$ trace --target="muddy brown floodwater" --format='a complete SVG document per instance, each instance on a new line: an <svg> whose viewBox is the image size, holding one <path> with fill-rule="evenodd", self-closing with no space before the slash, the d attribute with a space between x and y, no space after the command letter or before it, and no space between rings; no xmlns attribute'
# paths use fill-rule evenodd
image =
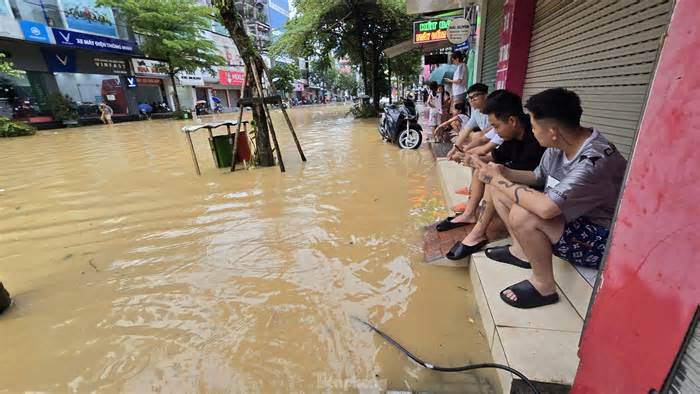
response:
<svg viewBox="0 0 700 394"><path fill-rule="evenodd" d="M289 110L309 161L301 163L279 113L275 114L288 173L270 168L229 173L214 168L204 131L193 135L203 175L196 177L180 122L163 120L42 132L32 137L0 140L0 278L15 298L15 305L0 318L0 392L178 392L352 392L391 389L486 393L495 392L490 372L443 374L420 368L352 318L356 316L372 321L424 359L436 364L457 365L491 359L471 296L467 270L428 266L421 262L420 227L445 214L433 160L428 150L404 151L380 141L375 120L360 121L344 116L348 108L340 105Z"/></svg>

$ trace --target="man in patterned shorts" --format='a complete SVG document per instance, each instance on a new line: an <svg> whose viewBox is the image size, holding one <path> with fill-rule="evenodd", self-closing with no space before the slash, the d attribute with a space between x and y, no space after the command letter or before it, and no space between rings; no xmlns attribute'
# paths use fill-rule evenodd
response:
<svg viewBox="0 0 700 394"><path fill-rule="evenodd" d="M540 145L547 148L538 167L533 171L517 171L494 163L480 164L479 177L488 187L498 213L508 228L513 245L487 249L485 254L492 260L533 270L530 278L507 288L501 292L502 301L517 308L533 308L558 302L552 266L553 254L575 264L591 267L598 267L603 257L626 168L626 161L613 145L597 130L581 127L580 122L582 111L579 97L572 91L556 87L532 96L525 105L529 112L535 137ZM544 186L544 193L530 187Z"/></svg>

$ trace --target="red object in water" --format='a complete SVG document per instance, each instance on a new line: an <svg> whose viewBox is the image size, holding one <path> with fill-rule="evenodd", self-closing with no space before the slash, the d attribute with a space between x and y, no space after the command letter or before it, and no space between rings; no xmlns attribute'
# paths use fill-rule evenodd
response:
<svg viewBox="0 0 700 394"><path fill-rule="evenodd" d="M248 143L248 137L242 132L238 134L238 140L236 150L236 155L237 161L250 161L252 156L251 154L250 147Z"/></svg>
<svg viewBox="0 0 700 394"><path fill-rule="evenodd" d="M647 393L661 388L679 351L700 299L700 264L697 259L700 254L700 205L697 198L700 193L700 184L697 180L700 167L700 133L696 132L700 121L700 73L697 69L700 59L700 25L696 22L700 11L700 2L693 0L677 0L661 52L638 135L600 284L581 343L579 367L572 393Z"/></svg>

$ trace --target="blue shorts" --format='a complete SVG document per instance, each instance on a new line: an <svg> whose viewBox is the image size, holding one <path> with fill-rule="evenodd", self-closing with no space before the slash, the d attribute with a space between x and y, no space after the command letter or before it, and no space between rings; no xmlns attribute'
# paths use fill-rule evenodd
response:
<svg viewBox="0 0 700 394"><path fill-rule="evenodd" d="M566 224L562 236L558 242L553 245L553 254L571 263L587 267L598 268L602 260L610 230L609 229L593 223L585 217L580 217Z"/></svg>

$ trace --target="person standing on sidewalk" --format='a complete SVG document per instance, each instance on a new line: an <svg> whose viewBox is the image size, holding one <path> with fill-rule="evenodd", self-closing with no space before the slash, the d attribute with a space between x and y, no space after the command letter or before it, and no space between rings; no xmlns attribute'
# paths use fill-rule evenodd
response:
<svg viewBox="0 0 700 394"><path fill-rule="evenodd" d="M427 136L428 140L432 140L434 129L441 123L440 121L442 109L442 95L438 90L438 85L436 81L432 81L430 85L430 90L428 100L429 113L428 120L428 131Z"/></svg>
<svg viewBox="0 0 700 394"><path fill-rule="evenodd" d="M464 54L461 52L454 52L451 56L452 65L453 64L457 66L453 75L453 79L445 78L445 82L452 84L452 104L463 103L465 102L466 90L466 66L464 63Z"/></svg>

